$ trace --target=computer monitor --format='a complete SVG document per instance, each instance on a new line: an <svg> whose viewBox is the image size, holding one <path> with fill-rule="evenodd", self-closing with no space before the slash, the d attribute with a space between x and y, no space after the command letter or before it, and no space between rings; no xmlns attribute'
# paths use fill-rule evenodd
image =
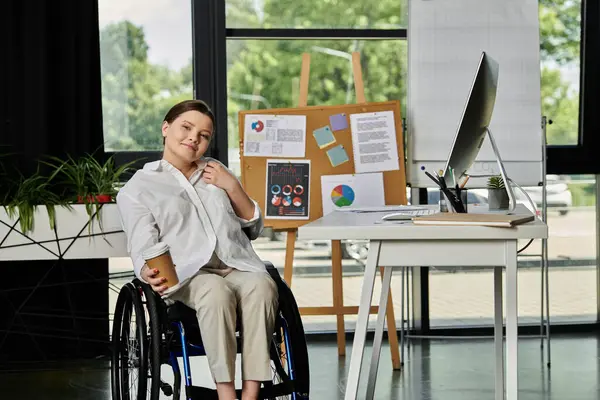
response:
<svg viewBox="0 0 600 400"><path fill-rule="evenodd" d="M482 51L477 68L457 130L451 150L442 175L449 186L453 184L453 177L456 183L464 176L468 175L467 172L475 161L486 136L488 136L497 160L501 175L504 181L512 205L511 210L515 208L516 202L495 142L489 128L494 108L498 83L499 65L494 59ZM453 176L450 172L451 167Z"/></svg>

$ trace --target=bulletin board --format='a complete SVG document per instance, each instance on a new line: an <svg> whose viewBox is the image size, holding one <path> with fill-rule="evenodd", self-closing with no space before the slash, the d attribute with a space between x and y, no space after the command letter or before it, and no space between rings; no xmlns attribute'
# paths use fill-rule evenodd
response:
<svg viewBox="0 0 600 400"><path fill-rule="evenodd" d="M298 161L310 160L309 218L300 220L292 219L272 219L265 217L265 226L281 230L294 229L323 216L323 209L321 187L321 176L328 175L355 174L355 169L350 117L352 114L389 112L393 112L393 121L395 128L399 170L382 171L383 177L385 205L395 205L406 204L406 176L401 112L399 100L387 102L368 103L328 106L314 106L261 110L243 111L239 113L240 156L241 168L241 181L248 195L257 202L265 216L266 204L267 159L277 160L277 157L247 156L244 151L244 134L246 117L254 114L280 116L306 116L306 145L304 158L282 157L282 160ZM313 136L313 131L330 125L330 116L344 114L347 119L347 128L333 132L336 142L321 149ZM348 161L334 167L326 151L341 144L347 152Z"/></svg>

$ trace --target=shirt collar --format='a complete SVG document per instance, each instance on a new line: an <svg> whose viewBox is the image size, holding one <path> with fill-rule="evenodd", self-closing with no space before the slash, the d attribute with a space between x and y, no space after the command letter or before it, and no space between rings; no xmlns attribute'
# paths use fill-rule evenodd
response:
<svg viewBox="0 0 600 400"><path fill-rule="evenodd" d="M151 162L147 163L142 167L146 170L155 171L161 171L165 168L175 168L167 161L163 159ZM202 158L196 161L197 167L197 171L203 171L207 165L207 162L203 156Z"/></svg>

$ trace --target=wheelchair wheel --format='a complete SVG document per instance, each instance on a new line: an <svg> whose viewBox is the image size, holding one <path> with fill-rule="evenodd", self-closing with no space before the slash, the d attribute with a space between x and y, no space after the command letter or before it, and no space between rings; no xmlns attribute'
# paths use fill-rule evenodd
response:
<svg viewBox="0 0 600 400"><path fill-rule="evenodd" d="M298 391L300 380L298 379L295 359L294 356L295 351L291 346L291 340L289 328L284 318L280 315L271 345L270 351L271 357L272 383L265 385L268 392L263 394L266 398L274 400L285 400L308 399L308 391Z"/></svg>
<svg viewBox="0 0 600 400"><path fill-rule="evenodd" d="M271 355L271 364L273 372L273 382L266 386L263 398L276 399L305 400L309 399L309 364L307 346L301 318L297 305L291 291L284 281L271 273L277 283L279 292L279 312L270 351Z"/></svg>
<svg viewBox="0 0 600 400"><path fill-rule="evenodd" d="M155 364L156 354L160 358L159 343L155 340L150 340L154 332L154 324L151 322L150 338L149 339L147 321L157 321L155 307L144 307L142 300L142 290L131 284L127 284L121 290L118 297L115 312L112 334L112 346L113 350L111 367L112 393L113 400L158 400L160 383L160 363Z"/></svg>
<svg viewBox="0 0 600 400"><path fill-rule="evenodd" d="M150 400L159 400L161 384L160 375L161 366L163 358L162 349L162 334L165 328L166 315L162 318L159 311L164 311L159 308L160 298L147 284L143 284L138 280L133 281L141 297L141 301L145 306L148 325L148 349L150 349L148 363L149 371L148 375L150 386L148 391ZM175 400L179 397L174 397Z"/></svg>

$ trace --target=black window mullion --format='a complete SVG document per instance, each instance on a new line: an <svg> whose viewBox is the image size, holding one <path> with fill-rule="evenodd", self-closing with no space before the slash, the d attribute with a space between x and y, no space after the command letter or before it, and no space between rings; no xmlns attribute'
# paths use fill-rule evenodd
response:
<svg viewBox="0 0 600 400"><path fill-rule="evenodd" d="M595 165L600 165L597 155L597 150L600 145L600 140L597 135L600 134L600 120L598 117L598 111L600 108L600 76L599 78L600 64L600 3L596 0L584 0L582 6L583 8L581 50L582 54L581 58L580 101L581 101L580 112L580 119L581 133L580 142L593 161ZM600 168L596 168L594 172L596 173L600 172Z"/></svg>
<svg viewBox="0 0 600 400"><path fill-rule="evenodd" d="M548 146L547 151L547 174L582 174L589 173L590 169L589 161L587 159L587 155L582 146Z"/></svg>
<svg viewBox="0 0 600 400"><path fill-rule="evenodd" d="M227 80L226 75L227 67L226 62L225 5L222 0L192 0L193 54L194 98L206 101L214 111L216 120L215 135L207 155L215 158L227 165L228 161L227 119Z"/></svg>
<svg viewBox="0 0 600 400"><path fill-rule="evenodd" d="M308 29L260 29L230 28L226 30L227 38L232 39L407 39L407 29Z"/></svg>
<svg viewBox="0 0 600 400"><path fill-rule="evenodd" d="M113 156L114 160L117 165L122 165L126 163L133 162L133 168L137 169L142 167L145 163L156 160L161 158L162 154L162 151L117 151L115 152L106 152L106 156Z"/></svg>

